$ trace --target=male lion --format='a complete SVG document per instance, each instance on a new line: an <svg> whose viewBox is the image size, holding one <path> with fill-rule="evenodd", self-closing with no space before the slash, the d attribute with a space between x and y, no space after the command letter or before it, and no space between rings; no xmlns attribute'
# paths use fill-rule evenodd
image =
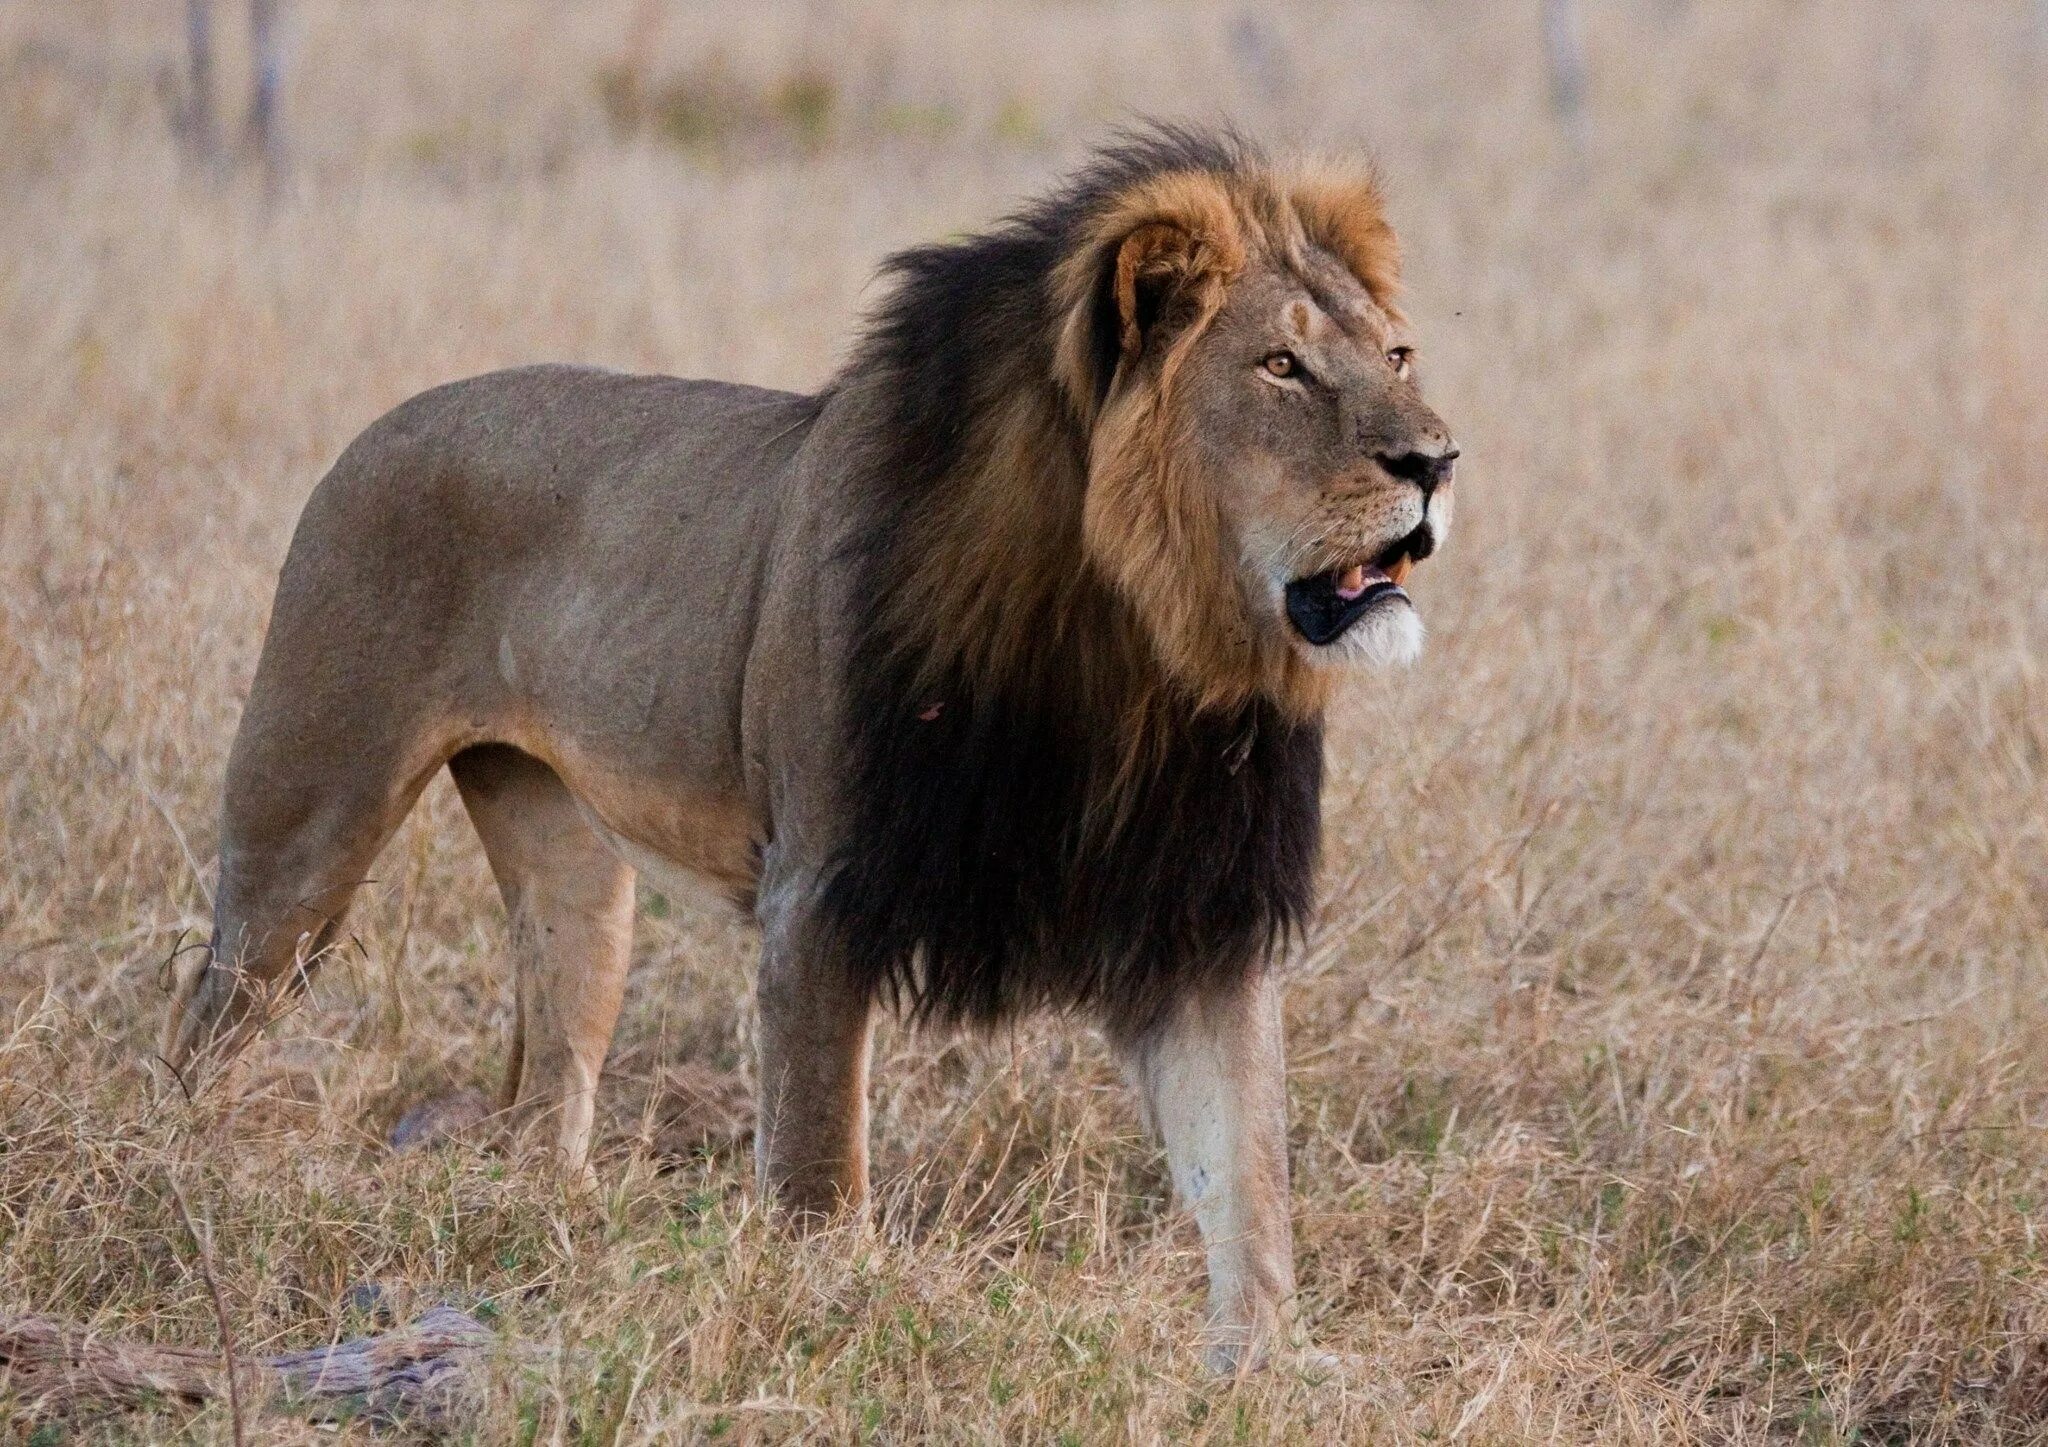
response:
<svg viewBox="0 0 2048 1447"><path fill-rule="evenodd" d="M983 235L895 255L894 289L841 373L817 396L558 366L508 371L433 389L378 420L347 449L309 500L282 571L269 633L229 764L212 950L180 974L165 1049L173 1067L235 1048L329 944L352 892L434 771L450 768L511 915L518 1004L507 1104L550 1122L559 1155L580 1169L627 968L636 874L710 887L760 923L758 1180L804 1218L863 1199L870 1016L884 1002L922 1021L987 1026L1045 1006L1090 1017L1123 1054L1205 1240L1211 1281L1210 1360L1226 1369L1261 1354L1293 1296L1280 1010L1270 965L1311 911L1329 665L1407 661L1421 640L1403 579L1446 535L1454 446L1418 391L1397 291L1397 248L1370 177L1328 168L1279 169L1237 140L1161 129L1104 152L1068 186Z"/></svg>

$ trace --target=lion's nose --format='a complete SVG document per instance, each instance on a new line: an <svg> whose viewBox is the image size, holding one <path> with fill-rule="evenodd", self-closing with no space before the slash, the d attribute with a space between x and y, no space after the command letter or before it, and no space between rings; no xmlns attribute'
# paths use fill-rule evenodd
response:
<svg viewBox="0 0 2048 1447"><path fill-rule="evenodd" d="M1451 479L1455 460L1460 454L1458 447L1445 443L1439 451L1416 449L1378 454L1377 461L1391 476L1415 483L1427 499L1441 485Z"/></svg>

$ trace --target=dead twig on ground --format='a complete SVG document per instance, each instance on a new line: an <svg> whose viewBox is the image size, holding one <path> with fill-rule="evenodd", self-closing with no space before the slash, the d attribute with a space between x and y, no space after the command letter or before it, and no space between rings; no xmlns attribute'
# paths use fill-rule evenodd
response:
<svg viewBox="0 0 2048 1447"><path fill-rule="evenodd" d="M87 1403L135 1405L155 1395L197 1403L228 1397L237 1441L244 1440L244 1408L280 1399L316 1421L367 1415L387 1422L401 1418L430 1425L451 1420L481 1391L481 1366L495 1338L488 1328L463 1311L442 1304L427 1311L411 1327L311 1349L234 1362L223 1320L223 1352L129 1342L46 1317L0 1315L0 1375L19 1395L63 1412ZM240 1399L236 1376L258 1391L247 1404ZM221 1365L223 1355L230 1360L224 1383Z"/></svg>

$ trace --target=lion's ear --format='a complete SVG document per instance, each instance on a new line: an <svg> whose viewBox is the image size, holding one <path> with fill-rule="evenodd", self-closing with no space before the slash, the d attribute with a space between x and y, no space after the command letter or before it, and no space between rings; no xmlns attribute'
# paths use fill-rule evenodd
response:
<svg viewBox="0 0 2048 1447"><path fill-rule="evenodd" d="M1056 348L1059 376L1076 410L1088 420L1108 396L1118 371L1172 337L1219 302L1224 284L1244 265L1244 242L1226 192L1215 178L1198 173L1182 173L1157 179L1121 198L1092 229L1092 237L1055 272L1064 315Z"/></svg>
<svg viewBox="0 0 2048 1447"><path fill-rule="evenodd" d="M1200 241L1172 223L1157 222L1142 226L1125 238L1117 251L1112 284L1117 322L1117 361L1131 363L1141 355L1148 340L1154 338L1177 297L1200 275Z"/></svg>

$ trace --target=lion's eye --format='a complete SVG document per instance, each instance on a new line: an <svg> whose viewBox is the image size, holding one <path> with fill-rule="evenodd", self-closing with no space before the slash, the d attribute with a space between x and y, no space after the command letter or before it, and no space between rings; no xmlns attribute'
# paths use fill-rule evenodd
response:
<svg viewBox="0 0 2048 1447"><path fill-rule="evenodd" d="M1388 350L1387 359L1397 375L1404 378L1408 376L1412 368L1413 348L1402 346Z"/></svg>
<svg viewBox="0 0 2048 1447"><path fill-rule="evenodd" d="M1286 378L1298 376L1302 368L1298 359L1291 351L1279 350L1266 355L1262 363L1265 371L1276 378Z"/></svg>

